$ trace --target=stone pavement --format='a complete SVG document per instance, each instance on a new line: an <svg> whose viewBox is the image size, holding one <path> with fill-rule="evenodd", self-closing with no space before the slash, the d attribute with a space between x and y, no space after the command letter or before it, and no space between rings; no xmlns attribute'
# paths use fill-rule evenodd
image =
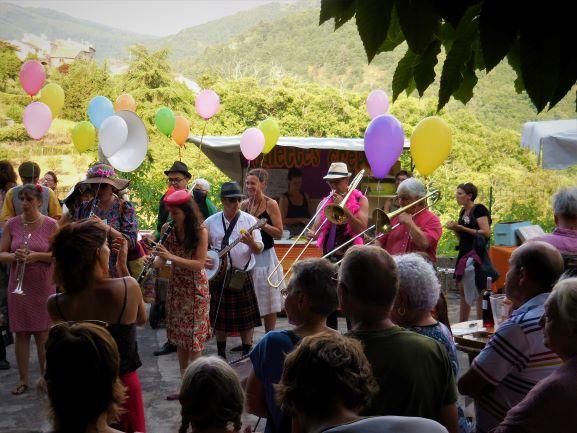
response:
<svg viewBox="0 0 577 433"><path fill-rule="evenodd" d="M138 329L139 352L143 365L138 371L142 386L148 433L176 433L180 425L180 406L177 401L166 401L166 395L176 392L180 377L176 354L154 357L151 352L158 349L166 340L165 329L152 330L148 325ZM8 359L12 366L10 370L0 371L0 433L25 433L50 432L50 424L47 415L47 406L45 397L32 388L22 396L14 396L9 392L17 385L18 377L14 355L14 345L7 347ZM35 384L39 376L39 371L34 344L32 344L30 361L31 383ZM456 322L458 317L458 295L449 292L449 310L451 322ZM206 355L216 354L216 345L213 338L204 350ZM468 361L465 355L460 353L461 372L468 370ZM286 318L278 318L277 329L290 328ZM230 349L240 343L240 338L229 338L228 347ZM264 330L262 327L255 330L255 342L262 337ZM258 418L248 415L245 422L254 426ZM466 414L470 415L472 404L468 398ZM346 330L344 319L338 319L342 331ZM257 431L264 431L264 420L261 420ZM238 355L230 354L229 361ZM466 403L462 397L461 403Z"/></svg>

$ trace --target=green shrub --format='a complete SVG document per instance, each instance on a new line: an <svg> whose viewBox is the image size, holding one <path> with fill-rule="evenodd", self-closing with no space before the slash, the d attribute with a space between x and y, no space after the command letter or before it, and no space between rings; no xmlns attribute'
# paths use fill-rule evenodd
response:
<svg viewBox="0 0 577 433"><path fill-rule="evenodd" d="M21 123L24 109L24 107L20 105L16 104L11 104L6 108L5 113L6 117L7 117L13 120L18 123Z"/></svg>
<svg viewBox="0 0 577 433"><path fill-rule="evenodd" d="M30 138L27 133L23 125L21 124L13 124L15 125L0 128L0 142L11 141L16 141L20 142L29 140Z"/></svg>

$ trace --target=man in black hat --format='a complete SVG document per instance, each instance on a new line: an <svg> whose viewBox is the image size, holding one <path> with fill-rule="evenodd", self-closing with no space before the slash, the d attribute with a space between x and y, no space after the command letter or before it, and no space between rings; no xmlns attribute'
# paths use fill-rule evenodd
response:
<svg viewBox="0 0 577 433"><path fill-rule="evenodd" d="M172 166L163 173L167 176L167 182L169 186L169 190L160 198L156 230L153 236L155 241L159 239L162 226L168 221L169 213L165 205L164 199L166 195L174 191L182 190L187 188L188 183L192 176L186 164L180 161L175 161ZM167 340L160 350L153 352L154 356L158 356L176 352L177 348L171 344ZM159 308L156 304L154 307Z"/></svg>
<svg viewBox="0 0 577 433"><path fill-rule="evenodd" d="M213 279L210 284L211 296L210 320L216 335L218 355L226 359L226 341L228 333L239 332L241 337L243 355L248 354L251 348L254 327L262 324L250 272L255 263L254 255L260 253L264 247L259 229L254 229L257 221L254 216L240 210L240 203L244 196L238 182L225 182L221 188L221 200L224 210L211 216L205 221L210 248L220 250L237 239L241 241L220 260L227 260L228 267L226 274L221 280Z"/></svg>
<svg viewBox="0 0 577 433"><path fill-rule="evenodd" d="M34 185L38 183L40 175L40 168L37 163L30 161L26 161L19 166L18 171L23 184L14 187L7 192L0 216L0 221L3 225L9 219L22 213L22 206L21 201L18 197L18 193L23 185L30 184ZM42 194L43 202L40 210L42 214L47 215L55 219L59 219L62 214L62 209L55 193L49 188L42 186L43 192Z"/></svg>

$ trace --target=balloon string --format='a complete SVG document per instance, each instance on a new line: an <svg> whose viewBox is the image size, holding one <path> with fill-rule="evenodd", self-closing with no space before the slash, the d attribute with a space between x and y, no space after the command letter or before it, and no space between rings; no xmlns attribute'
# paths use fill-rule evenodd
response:
<svg viewBox="0 0 577 433"><path fill-rule="evenodd" d="M179 146L179 161L183 162L182 161L182 146Z"/></svg>
<svg viewBox="0 0 577 433"><path fill-rule="evenodd" d="M202 150L203 140L205 133L206 128L207 126L208 120L205 120L205 122L202 130L201 137L199 145L199 151L202 156ZM200 175L199 168L200 164L197 164L196 167L196 177L198 178ZM200 155L199 158L200 160Z"/></svg>
<svg viewBox="0 0 577 433"><path fill-rule="evenodd" d="M380 200L381 196L380 181L381 180L379 177L377 187L377 208L380 209Z"/></svg>
<svg viewBox="0 0 577 433"><path fill-rule="evenodd" d="M264 167L263 166L264 159L264 155L261 155L261 161L260 168Z"/></svg>

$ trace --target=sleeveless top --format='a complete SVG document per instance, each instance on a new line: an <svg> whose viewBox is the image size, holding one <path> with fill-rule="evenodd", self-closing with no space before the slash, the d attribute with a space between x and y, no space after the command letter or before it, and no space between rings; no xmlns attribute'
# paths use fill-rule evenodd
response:
<svg viewBox="0 0 577 433"><path fill-rule="evenodd" d="M120 361L119 370L119 377L137 370L142 364L138 352L138 348L136 336L136 324L122 324L121 322L125 309L127 301L127 287L125 279L123 278L124 287L125 289L123 306L116 324L108 324L107 330L111 335L115 341L118 347ZM56 306L59 316L65 321L67 321L60 308L58 300L61 294L56 295Z"/></svg>
<svg viewBox="0 0 577 433"><path fill-rule="evenodd" d="M273 247L274 245L274 240L272 236L261 229L261 235L264 246L264 247L263 251L267 250ZM267 224L272 225L272 220L265 207L264 212L260 214L257 218L258 219L266 219L267 223Z"/></svg>
<svg viewBox="0 0 577 433"><path fill-rule="evenodd" d="M303 196L303 204L299 206L292 203L289 196L288 192L284 194L288 202L287 213L286 218L310 218L310 214L307 200L305 195L301 193Z"/></svg>

